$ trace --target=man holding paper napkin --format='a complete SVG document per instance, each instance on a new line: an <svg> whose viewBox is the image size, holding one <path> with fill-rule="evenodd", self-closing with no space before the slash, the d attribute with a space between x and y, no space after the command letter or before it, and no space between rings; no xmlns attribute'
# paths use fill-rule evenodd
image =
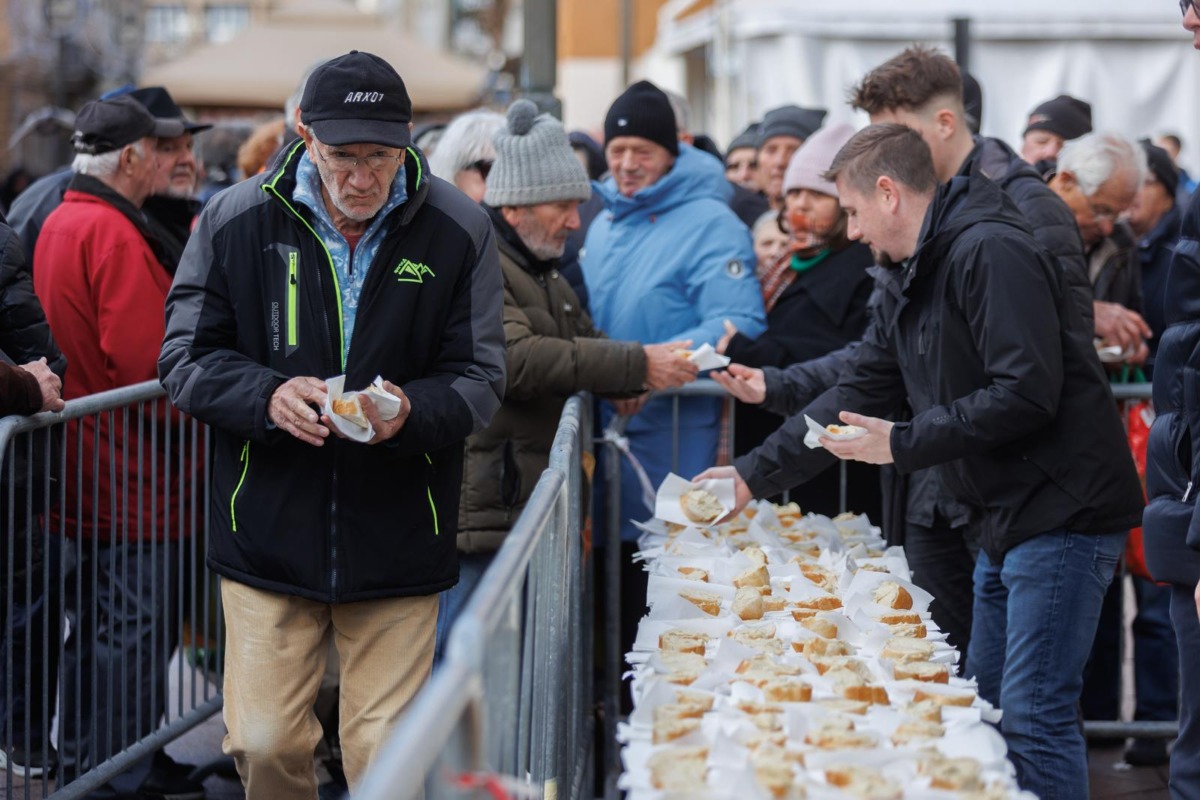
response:
<svg viewBox="0 0 1200 800"><path fill-rule="evenodd" d="M455 539L465 438L486 426L502 402L505 375L501 277L492 227L481 209L451 185L430 175L425 156L410 143L412 105L401 77L380 57L355 51L322 64L308 79L300 106L301 141L290 147L267 172L217 195L204 211L181 263L167 303L167 326L158 371L175 404L213 427L214 445L209 565L221 576L227 635L224 690L227 754L234 756L248 798L317 798L313 751L322 731L313 710L331 635L341 664L340 730L345 771L352 791L398 716L431 671L439 592L458 581ZM358 401L374 435L364 443L343 438L324 409L335 375L356 392L382 376L382 390L400 401L395 417L380 414L368 391Z"/></svg>

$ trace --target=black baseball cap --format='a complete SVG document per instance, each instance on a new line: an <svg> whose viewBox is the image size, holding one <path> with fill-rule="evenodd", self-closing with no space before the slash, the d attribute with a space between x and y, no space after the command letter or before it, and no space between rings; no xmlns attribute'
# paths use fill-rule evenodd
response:
<svg viewBox="0 0 1200 800"><path fill-rule="evenodd" d="M95 100L84 105L77 114L72 142L77 153L95 155L116 151L149 136L169 138L184 134L183 123L179 120L156 119L146 108L131 96L127 94L107 100Z"/></svg>
<svg viewBox="0 0 1200 800"><path fill-rule="evenodd" d="M412 104L403 81L391 65L378 56L366 52L352 51L347 54L328 61L315 69L307 80L300 104L301 122L311 127L318 140L329 145L368 143L400 148L408 146L411 141L409 126L412 116Z"/></svg>
<svg viewBox="0 0 1200 800"><path fill-rule="evenodd" d="M185 132L194 134L214 127L209 124L200 124L188 119L165 88L160 86L139 88L128 93L139 102L157 119L175 119L182 122Z"/></svg>

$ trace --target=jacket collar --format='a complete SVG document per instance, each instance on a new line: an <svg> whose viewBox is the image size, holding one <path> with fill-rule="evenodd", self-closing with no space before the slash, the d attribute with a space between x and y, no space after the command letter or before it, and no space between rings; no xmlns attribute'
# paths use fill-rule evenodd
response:
<svg viewBox="0 0 1200 800"><path fill-rule="evenodd" d="M540 260L530 251L515 229L508 223L499 210L485 203L480 204L488 214L496 231L498 247L515 263L526 271L534 275L541 275L558 268L561 259Z"/></svg>
<svg viewBox="0 0 1200 800"><path fill-rule="evenodd" d="M113 207L134 225L160 263L170 274L174 274L177 265L171 263L162 243L151 230L141 210L125 197L102 181L90 175L74 174L67 186L67 191L90 196Z"/></svg>
<svg viewBox="0 0 1200 800"><path fill-rule="evenodd" d="M700 198L712 198L726 205L733 196L732 184L725 178L722 164L719 160L688 145L680 143L680 152L671 169L656 182L638 191L631 197L626 197L618 191L615 180L611 175L600 182L593 182L593 187L603 200L606 209L617 220L635 214L662 214L676 207Z"/></svg>
<svg viewBox="0 0 1200 800"><path fill-rule="evenodd" d="M385 215L386 224L408 225L427 199L431 184L428 163L423 153L411 144L406 150L408 154L401 174L405 175L407 200ZM262 190L285 201L290 207L297 180L297 172L300 161L305 157L306 148L302 139L297 139L290 148L280 153L272 166L271 177L263 183Z"/></svg>

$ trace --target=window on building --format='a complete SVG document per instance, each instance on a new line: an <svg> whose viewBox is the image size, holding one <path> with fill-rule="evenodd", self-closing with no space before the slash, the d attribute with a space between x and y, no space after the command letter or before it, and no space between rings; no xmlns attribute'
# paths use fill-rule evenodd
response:
<svg viewBox="0 0 1200 800"><path fill-rule="evenodd" d="M182 6L153 6L146 9L146 39L148 43L169 43L186 41L188 37L188 21L186 8Z"/></svg>
<svg viewBox="0 0 1200 800"><path fill-rule="evenodd" d="M232 5L218 5L205 8L205 22L206 40L211 43L222 43L232 39L249 24L250 14L248 6Z"/></svg>

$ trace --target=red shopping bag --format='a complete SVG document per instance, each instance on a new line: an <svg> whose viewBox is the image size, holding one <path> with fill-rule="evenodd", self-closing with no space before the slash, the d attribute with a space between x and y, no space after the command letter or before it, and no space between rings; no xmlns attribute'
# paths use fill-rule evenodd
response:
<svg viewBox="0 0 1200 800"><path fill-rule="evenodd" d="M1142 400L1125 406L1125 419L1128 441L1144 494L1148 437L1155 415L1150 400ZM1138 527L1132 530L1127 541L1125 553L1126 568L1134 575L1149 580L1153 580L1147 568L1145 559L1142 528Z"/></svg>

